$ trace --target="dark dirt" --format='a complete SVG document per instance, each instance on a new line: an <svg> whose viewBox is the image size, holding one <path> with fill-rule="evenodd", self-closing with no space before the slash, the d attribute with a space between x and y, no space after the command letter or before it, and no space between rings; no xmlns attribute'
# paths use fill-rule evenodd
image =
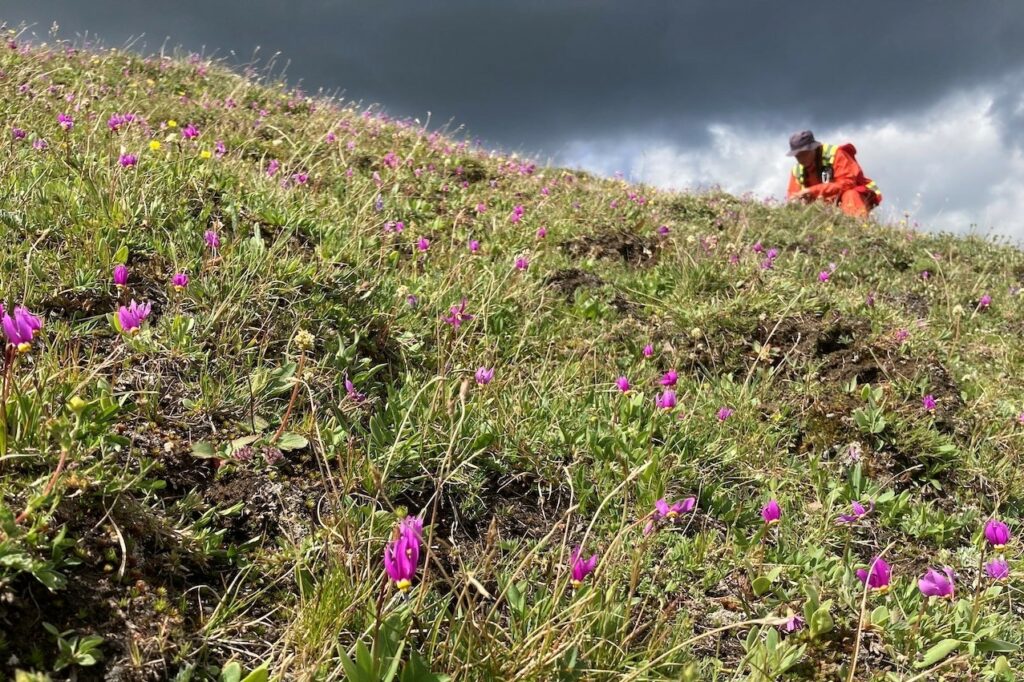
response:
<svg viewBox="0 0 1024 682"><path fill-rule="evenodd" d="M581 288L597 288L604 284L603 280L596 275L576 268L567 268L555 272L545 278L544 284L564 296L567 302L572 302L577 290Z"/></svg>
<svg viewBox="0 0 1024 682"><path fill-rule="evenodd" d="M559 244L559 248L573 259L591 258L617 260L633 266L649 265L656 261L661 244L655 239L642 237L631 232L612 230L568 240Z"/></svg>

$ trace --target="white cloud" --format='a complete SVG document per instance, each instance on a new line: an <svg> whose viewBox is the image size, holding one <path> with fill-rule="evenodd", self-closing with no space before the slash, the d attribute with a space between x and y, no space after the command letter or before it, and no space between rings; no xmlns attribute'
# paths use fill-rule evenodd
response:
<svg viewBox="0 0 1024 682"><path fill-rule="evenodd" d="M1024 153L1008 143L1002 120L993 112L993 93L980 89L959 93L916 115L836 128L815 130L816 138L835 143L853 142L865 173L879 184L885 198L880 210L882 218L893 219L907 211L924 229L1001 234L1024 241ZM736 194L751 192L758 196L783 196L793 159L785 155L791 130L746 128L734 125L714 124L708 127L710 142L702 147L688 147L671 140L647 138L634 134L613 138L571 141L559 155L556 162L610 175L619 170L629 179L668 189L692 189L717 185Z"/></svg>

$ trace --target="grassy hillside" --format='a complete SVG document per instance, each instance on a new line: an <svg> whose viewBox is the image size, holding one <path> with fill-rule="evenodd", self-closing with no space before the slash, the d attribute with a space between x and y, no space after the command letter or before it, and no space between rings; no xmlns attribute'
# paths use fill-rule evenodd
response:
<svg viewBox="0 0 1024 682"><path fill-rule="evenodd" d="M280 679L427 680L845 680L1004 679L1024 663L1019 533L1024 501L1019 455L1024 439L1023 253L1012 246L849 220L824 207L776 207L719 193L673 194L494 154L409 121L255 82L198 59L144 59L114 51L83 52L61 44L30 48L13 37L0 55L0 294L16 345L5 345L0 440L0 670L2 679L236 680L261 667ZM400 542L392 570L384 571L385 546Z"/></svg>

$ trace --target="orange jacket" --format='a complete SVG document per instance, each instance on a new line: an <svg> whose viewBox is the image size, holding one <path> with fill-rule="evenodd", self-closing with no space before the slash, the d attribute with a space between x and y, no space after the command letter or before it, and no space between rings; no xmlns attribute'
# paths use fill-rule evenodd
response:
<svg viewBox="0 0 1024 682"><path fill-rule="evenodd" d="M866 177L855 158L856 150L853 144L848 143L835 148L833 163L833 176L830 182L822 183L820 177L820 169L814 167L803 169L803 186L798 176L800 169L799 164L789 176L789 181L786 198L791 197L806 187L814 200L837 201L846 190L855 189L862 193L874 193L874 204L881 203L881 194L874 183Z"/></svg>

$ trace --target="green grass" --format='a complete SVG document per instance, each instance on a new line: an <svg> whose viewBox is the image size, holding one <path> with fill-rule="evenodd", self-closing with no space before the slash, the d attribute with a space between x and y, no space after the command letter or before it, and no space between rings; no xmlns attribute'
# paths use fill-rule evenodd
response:
<svg viewBox="0 0 1024 682"><path fill-rule="evenodd" d="M23 303L44 321L28 353L7 356L6 427L0 431L0 675L14 680L16 669L64 679L234 679L260 667L279 679L556 680L992 679L1022 664L1020 541L1001 550L1014 570L1009 580L992 584L978 569L995 555L981 534L990 516L1021 529L1022 305L1023 252L1009 244L849 220L827 207L772 206L719 193L673 194L487 152L446 133L241 77L214 63L16 43L0 55L3 153L0 157L0 295L8 312ZM410 512L427 520L416 582L403 596L385 575L381 555L399 517ZM647 535L642 532L656 500L695 496L697 509ZM880 552L894 566L889 594L866 593L854 574ZM954 599L923 599L916 581L931 566L957 572ZM124 334L114 323L118 306L132 300L153 304L140 334ZM599 555L597 570L577 589L570 584L569 555L578 544ZM678 370L677 408L655 409L662 374ZM854 526L836 523L858 499L875 509ZM464 297L471 319L455 328L444 319ZM778 499L782 522L766 527L759 509ZM122 262L131 272L126 289L113 287L111 269ZM116 133L106 123L116 112L138 117ZM806 616L804 628L788 634L782 624L792 613ZM473 380L480 366L496 368L486 387ZM181 292L170 285L177 271L191 278ZM634 388L623 396L614 382L622 374ZM206 247L207 230L219 234L220 249Z"/></svg>

